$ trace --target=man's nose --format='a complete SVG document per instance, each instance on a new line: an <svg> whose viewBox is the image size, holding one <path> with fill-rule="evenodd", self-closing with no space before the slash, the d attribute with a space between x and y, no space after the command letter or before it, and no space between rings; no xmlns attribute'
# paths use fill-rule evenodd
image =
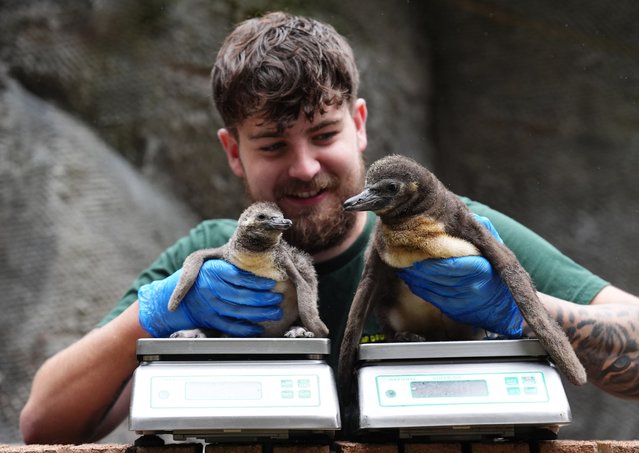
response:
<svg viewBox="0 0 639 453"><path fill-rule="evenodd" d="M289 168L289 176L296 179L304 181L310 181L318 174L321 166L314 153L306 147L298 147L293 154L293 158Z"/></svg>

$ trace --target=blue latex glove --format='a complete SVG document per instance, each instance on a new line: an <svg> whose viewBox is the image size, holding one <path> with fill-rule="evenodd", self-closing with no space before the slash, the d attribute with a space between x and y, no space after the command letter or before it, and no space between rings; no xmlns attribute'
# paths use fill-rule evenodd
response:
<svg viewBox="0 0 639 453"><path fill-rule="evenodd" d="M509 290L488 261L480 256L465 256L443 259L430 259L424 260L398 272L399 277L407 284L413 293L436 306L448 317L460 323L477 326L511 338L521 337L523 318ZM497 232L487 218L476 216L477 220L486 226L497 239L501 240Z"/></svg>
<svg viewBox="0 0 639 453"><path fill-rule="evenodd" d="M223 260L207 260L203 265L194 284L183 299L175 311L168 311L168 301L179 279L181 270L162 280L152 282L141 287L138 292L139 307L139 321L142 327L154 337L167 337L176 331L200 328L216 330L228 335L237 337L256 336L262 333L263 329L257 322L282 319L282 311L279 305L283 296L270 290L277 284L274 280L258 277L251 273L242 270Z"/></svg>

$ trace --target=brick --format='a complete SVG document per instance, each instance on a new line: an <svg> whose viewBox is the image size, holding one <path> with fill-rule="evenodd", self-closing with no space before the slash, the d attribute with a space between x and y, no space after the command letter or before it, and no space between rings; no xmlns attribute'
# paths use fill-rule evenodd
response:
<svg viewBox="0 0 639 453"><path fill-rule="evenodd" d="M398 446L394 444L366 444L351 442L339 441L335 443L335 451L338 453L398 453Z"/></svg>
<svg viewBox="0 0 639 453"><path fill-rule="evenodd" d="M527 443L517 442L510 442L506 443L473 443L471 447L473 453L530 453L530 448Z"/></svg>
<svg viewBox="0 0 639 453"><path fill-rule="evenodd" d="M198 443L187 443L183 444L169 444L162 446L140 446L136 447L136 453L202 453L203 449L203 445ZM69 452L72 453L81 453L79 452ZM93 452L86 452L89 453L95 453Z"/></svg>
<svg viewBox="0 0 639 453"><path fill-rule="evenodd" d="M93 444L71 445L56 444L46 445L39 445L0 445L0 453L126 453L132 446L125 444Z"/></svg>
<svg viewBox="0 0 639 453"><path fill-rule="evenodd" d="M407 442L404 446L404 453L462 453L462 445L458 443L416 443L412 444Z"/></svg>
<svg viewBox="0 0 639 453"><path fill-rule="evenodd" d="M205 453L262 453L262 446L258 444L235 444L219 443L217 444L208 444L205 449Z"/></svg>
<svg viewBox="0 0 639 453"><path fill-rule="evenodd" d="M559 440L557 441L545 441L539 443L539 453L597 453L598 449L597 442L593 441L581 441Z"/></svg>
<svg viewBox="0 0 639 453"><path fill-rule="evenodd" d="M39 445L0 445L0 453L126 453L130 446L126 444L93 444L71 445L56 444L46 445Z"/></svg>
<svg viewBox="0 0 639 453"><path fill-rule="evenodd" d="M639 441L597 441L598 447L600 453L631 453L639 452Z"/></svg>
<svg viewBox="0 0 639 453"><path fill-rule="evenodd" d="M297 445L278 445L273 447L273 453L330 453L330 447L327 445L308 445L301 444Z"/></svg>
<svg viewBox="0 0 639 453"><path fill-rule="evenodd" d="M68 450L69 445L4 445L0 446L0 453L62 453Z"/></svg>
<svg viewBox="0 0 639 453"><path fill-rule="evenodd" d="M129 445L117 444L84 444L82 445L74 445L69 447L69 452L74 453L126 453L131 448Z"/></svg>
<svg viewBox="0 0 639 453"><path fill-rule="evenodd" d="M129 445L111 444L56 445L20 445L0 444L0 453L262 453L263 449L260 444L233 444L221 443L207 445L204 451L202 451L203 444L172 444L161 446L134 447ZM639 441L584 441L558 440L540 442L538 452L543 453L632 453L639 452ZM394 444L369 444L339 441L335 443L335 453L398 453L399 447ZM403 447L403 453L461 453L465 451L460 443L405 443ZM472 453L527 453L531 451L527 443L474 443L470 446ZM330 448L326 445L305 445L301 444L287 445L273 445L273 453L330 453Z"/></svg>

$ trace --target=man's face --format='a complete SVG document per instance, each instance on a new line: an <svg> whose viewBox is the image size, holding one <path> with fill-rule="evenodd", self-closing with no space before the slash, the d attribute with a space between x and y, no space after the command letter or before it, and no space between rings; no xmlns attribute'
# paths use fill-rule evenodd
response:
<svg viewBox="0 0 639 453"><path fill-rule="evenodd" d="M250 118L237 128L237 140L224 128L218 134L234 172L243 179L251 201L275 201L286 217L293 220L293 227L285 232L285 238L293 245L313 254L339 244L355 223L355 214L342 210L342 201L362 190L365 170L362 154L367 144L365 127L366 113L365 101L359 99L351 112L349 106L332 107L323 115L316 114L310 123L303 115L288 129L278 132L275 124L265 123L259 118Z"/></svg>

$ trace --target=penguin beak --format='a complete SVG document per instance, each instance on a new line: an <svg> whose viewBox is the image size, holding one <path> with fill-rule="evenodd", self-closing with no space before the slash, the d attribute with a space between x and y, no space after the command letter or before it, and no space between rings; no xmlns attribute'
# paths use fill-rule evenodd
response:
<svg viewBox="0 0 639 453"><path fill-rule="evenodd" d="M365 189L363 192L348 199L342 204L345 211L374 211L385 206L386 200L373 192L369 189Z"/></svg>
<svg viewBox="0 0 639 453"><path fill-rule="evenodd" d="M292 225L292 221L288 219L284 218L273 217L267 222L267 226L272 229L277 230L285 230L291 227Z"/></svg>

